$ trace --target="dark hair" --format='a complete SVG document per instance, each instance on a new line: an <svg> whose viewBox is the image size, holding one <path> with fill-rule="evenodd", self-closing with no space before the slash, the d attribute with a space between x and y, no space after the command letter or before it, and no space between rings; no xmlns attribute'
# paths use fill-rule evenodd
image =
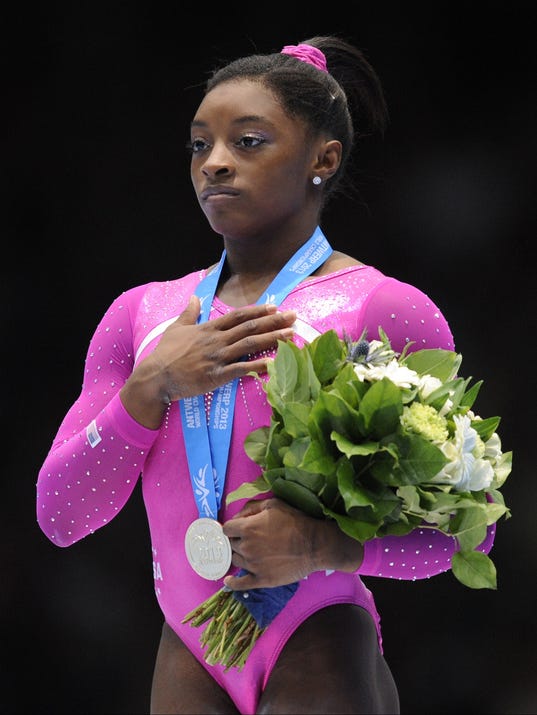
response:
<svg viewBox="0 0 537 715"><path fill-rule="evenodd" d="M260 82L273 92L289 115L303 119L315 137L324 132L329 138L338 139L342 145L342 160L339 170L324 186L324 201L341 186L345 176L349 157L357 139L375 133L383 134L389 118L384 93L379 77L362 52L344 39L333 36L316 36L299 42L318 48L326 57L328 72L323 72L312 65L289 55L278 52L267 54L255 54L237 59L214 71L207 81L205 89L206 93L219 84L227 81L246 79Z"/></svg>

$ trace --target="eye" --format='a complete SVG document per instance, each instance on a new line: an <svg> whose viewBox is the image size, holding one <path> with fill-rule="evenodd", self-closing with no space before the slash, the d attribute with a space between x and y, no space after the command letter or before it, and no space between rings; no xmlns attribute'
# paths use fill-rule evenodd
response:
<svg viewBox="0 0 537 715"><path fill-rule="evenodd" d="M236 143L237 145L248 149L250 148L254 148L262 144L266 141L263 137L248 135L243 135Z"/></svg>
<svg viewBox="0 0 537 715"><path fill-rule="evenodd" d="M186 147L187 151L193 154L197 153L205 149L209 146L207 142L202 139L194 139L187 142Z"/></svg>

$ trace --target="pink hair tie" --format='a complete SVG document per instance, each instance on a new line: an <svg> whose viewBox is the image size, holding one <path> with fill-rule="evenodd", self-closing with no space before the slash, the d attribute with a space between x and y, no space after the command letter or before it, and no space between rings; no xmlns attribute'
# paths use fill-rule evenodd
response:
<svg viewBox="0 0 537 715"><path fill-rule="evenodd" d="M328 72L326 58L322 51L308 44L300 44L296 45L288 45L283 47L280 53L290 55L302 61L310 64L324 72Z"/></svg>

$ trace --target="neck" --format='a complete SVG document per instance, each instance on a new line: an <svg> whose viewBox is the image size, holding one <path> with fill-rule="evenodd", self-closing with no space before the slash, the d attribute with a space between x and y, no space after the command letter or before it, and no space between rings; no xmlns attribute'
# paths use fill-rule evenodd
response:
<svg viewBox="0 0 537 715"><path fill-rule="evenodd" d="M226 250L226 261L217 292L218 297L228 304L237 307L250 304L256 302L283 267L296 252L310 237L315 229L314 225L311 229L275 240L274 237L260 236L243 240L224 238L224 246Z"/></svg>
<svg viewBox="0 0 537 715"><path fill-rule="evenodd" d="M276 275L297 250L308 240L315 230L317 223L301 227L294 227L288 232L259 234L245 238L231 238L224 236L224 246L226 250L226 259L228 276L239 275L262 276L272 273Z"/></svg>

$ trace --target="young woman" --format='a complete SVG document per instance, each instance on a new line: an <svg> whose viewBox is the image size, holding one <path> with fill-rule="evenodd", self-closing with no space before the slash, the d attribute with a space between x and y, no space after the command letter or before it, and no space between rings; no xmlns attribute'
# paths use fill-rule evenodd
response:
<svg viewBox="0 0 537 715"><path fill-rule="evenodd" d="M81 394L65 416L37 479L37 514L40 527L52 542L65 548L105 525L119 513L141 477L151 536L156 595L165 619L155 667L151 700L152 713L398 713L398 691L383 655L379 618L371 592L364 585L359 575L407 579L427 578L448 569L455 542L439 532L417 529L407 536L376 539L362 546L341 532L333 522L314 519L274 498L225 505L225 495L258 475L259 469L244 453L244 440L251 431L269 422L270 407L252 370L263 376L278 340L294 340L298 345L331 328L357 339L365 327L371 340L382 326L397 352L410 340L417 347L454 349L452 333L438 306L423 292L333 249L321 228L321 214L328 198L340 187L357 136L385 128L387 113L380 80L361 52L338 37L315 37L275 53L241 58L213 73L191 125L191 176L197 200L213 231L221 237L220 260L213 266L167 282L154 282L122 292L103 316L89 344ZM300 582L295 594L262 635L242 670L206 664L198 630L181 619L224 584L237 591ZM214 543L219 556L201 567L195 556L196 541L207 524L218 527ZM494 537L492 528L481 548L489 551Z"/></svg>

